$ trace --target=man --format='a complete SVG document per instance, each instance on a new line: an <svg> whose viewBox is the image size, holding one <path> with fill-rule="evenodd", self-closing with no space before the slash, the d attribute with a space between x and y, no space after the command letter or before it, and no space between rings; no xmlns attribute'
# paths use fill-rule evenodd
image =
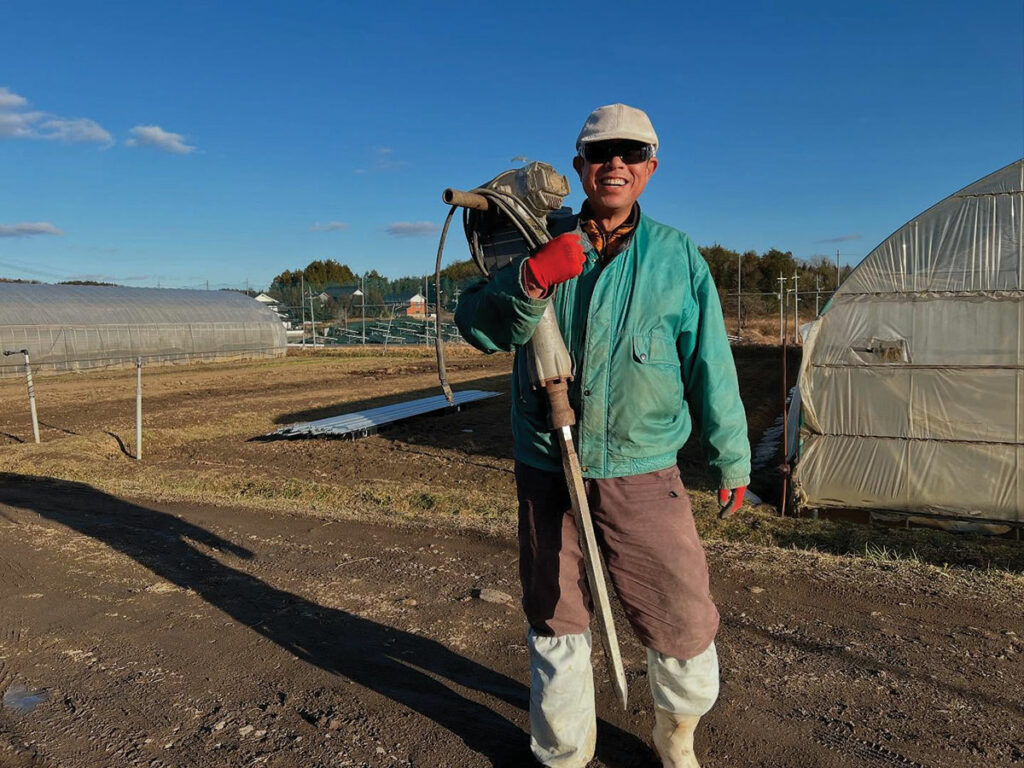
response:
<svg viewBox="0 0 1024 768"><path fill-rule="evenodd" d="M544 394L531 389L525 356L518 351L551 301L574 365L570 399L577 415L578 445L590 506L608 571L630 623L647 649L648 676L655 705L654 744L666 768L699 768L693 750L693 729L718 697L718 665L714 641L720 618L709 594L707 566L676 459L695 423L719 490L724 515L739 508L749 479L749 450L745 418L718 297L706 263L687 235L645 217L637 201L658 166L658 139L646 113L621 103L595 109L579 134L574 164L587 198L582 208L545 247L463 294L455 318L465 339L486 352L515 348L512 413L519 506L520 573L531 663L530 749L541 764L555 768L582 768L593 758L596 727L589 635L591 601L558 448L547 425Z"/></svg>

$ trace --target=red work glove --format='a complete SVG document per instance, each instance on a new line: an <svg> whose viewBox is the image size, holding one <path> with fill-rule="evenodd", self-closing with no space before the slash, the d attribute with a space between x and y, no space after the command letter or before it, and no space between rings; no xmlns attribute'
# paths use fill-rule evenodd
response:
<svg viewBox="0 0 1024 768"><path fill-rule="evenodd" d="M747 486L742 486L734 489L720 489L718 494L719 508L719 518L721 519L733 516L742 505Z"/></svg>
<svg viewBox="0 0 1024 768"><path fill-rule="evenodd" d="M551 288L580 274L586 257L578 233L565 233L551 240L526 261L522 272L524 284L527 289L541 290L545 296Z"/></svg>

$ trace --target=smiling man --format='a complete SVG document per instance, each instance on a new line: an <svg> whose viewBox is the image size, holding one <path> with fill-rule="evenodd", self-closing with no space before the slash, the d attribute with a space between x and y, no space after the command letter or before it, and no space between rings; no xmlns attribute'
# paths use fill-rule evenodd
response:
<svg viewBox="0 0 1024 768"><path fill-rule="evenodd" d="M580 132L573 162L587 197L579 215L559 224L561 232L537 252L463 294L455 318L465 338L486 353L515 348L512 415L519 508L520 573L531 663L530 747L539 762L551 768L583 768L595 751L596 721L591 661L591 600L559 452L548 427L544 393L531 390L526 355L518 353L551 301L574 365L569 397L577 416L577 442L589 503L609 574L630 623L646 648L649 683L655 706L654 744L665 768L699 768L692 746L697 721L713 706L718 694L718 662L714 641L720 618L710 595L706 561L676 461L695 424L717 486L723 515L732 514L741 505L749 474L750 455L745 419L717 292L703 258L686 234L647 218L637 202L658 166L658 138L646 113L620 103L595 109Z"/></svg>

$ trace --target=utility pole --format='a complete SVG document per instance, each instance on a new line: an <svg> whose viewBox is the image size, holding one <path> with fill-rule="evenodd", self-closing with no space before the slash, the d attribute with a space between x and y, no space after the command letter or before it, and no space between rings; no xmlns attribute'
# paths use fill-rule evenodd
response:
<svg viewBox="0 0 1024 768"><path fill-rule="evenodd" d="M742 276L742 254L737 254L737 339L741 338L741 322Z"/></svg>
<svg viewBox="0 0 1024 768"><path fill-rule="evenodd" d="M779 285L779 292L778 296L779 302L779 324L780 344L784 343L785 337L785 308L784 299L786 294L784 289L785 279L781 272L778 279Z"/></svg>
<svg viewBox="0 0 1024 768"><path fill-rule="evenodd" d="M799 277L795 271L792 277L794 284L793 292L794 298L794 344L799 343L799 311L798 307L799 301L798 283Z"/></svg>
<svg viewBox="0 0 1024 768"><path fill-rule="evenodd" d="M841 250L837 249L836 257L837 265L837 280L836 289L837 291L841 280L841 270L840 251Z"/></svg>
<svg viewBox="0 0 1024 768"><path fill-rule="evenodd" d="M361 317L362 339L362 345L365 346L366 342L366 331L365 322L366 318L365 313L365 276L365 272L361 280Z"/></svg>
<svg viewBox="0 0 1024 768"><path fill-rule="evenodd" d="M302 347L305 347L306 338L305 337L305 298L304 277L304 273L300 275L300 300L301 318L302 332L301 343Z"/></svg>
<svg viewBox="0 0 1024 768"><path fill-rule="evenodd" d="M816 274L815 303L815 315L816 317L820 314L819 310L820 296L820 275Z"/></svg>
<svg viewBox="0 0 1024 768"><path fill-rule="evenodd" d="M313 293L312 286L309 292L310 312L312 331L312 343L315 350L317 341L316 336L315 317L313 301Z"/></svg>

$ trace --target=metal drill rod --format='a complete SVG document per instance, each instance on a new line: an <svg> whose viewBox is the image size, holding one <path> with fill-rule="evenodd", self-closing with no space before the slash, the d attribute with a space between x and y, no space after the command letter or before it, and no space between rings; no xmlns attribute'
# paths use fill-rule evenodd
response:
<svg viewBox="0 0 1024 768"><path fill-rule="evenodd" d="M626 710L628 690L616 632L613 619L603 564L597 542L578 458L575 451L570 426L563 426L558 432L560 439L563 467L566 477L574 516L579 533L590 590L596 607L595 613L605 652L615 694Z"/></svg>

